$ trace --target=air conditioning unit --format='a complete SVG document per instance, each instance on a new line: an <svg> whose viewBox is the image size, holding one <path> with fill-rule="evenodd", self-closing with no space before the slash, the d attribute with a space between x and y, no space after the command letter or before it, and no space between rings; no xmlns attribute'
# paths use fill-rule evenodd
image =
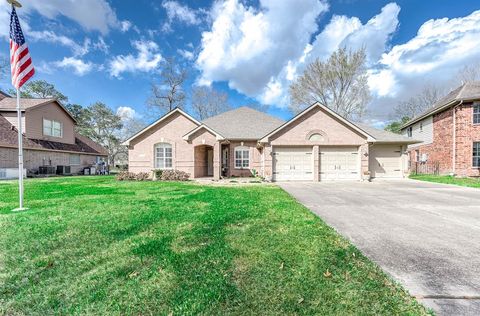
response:
<svg viewBox="0 0 480 316"><path fill-rule="evenodd" d="M61 175L67 175L71 174L71 167L69 166L58 165L56 169L56 174Z"/></svg>
<svg viewBox="0 0 480 316"><path fill-rule="evenodd" d="M44 175L52 175L56 174L56 168L53 166L40 166L39 169L39 174Z"/></svg>

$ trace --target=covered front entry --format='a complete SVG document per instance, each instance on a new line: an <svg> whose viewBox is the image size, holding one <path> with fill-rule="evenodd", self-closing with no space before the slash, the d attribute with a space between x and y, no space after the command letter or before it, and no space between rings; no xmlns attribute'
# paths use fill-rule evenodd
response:
<svg viewBox="0 0 480 316"><path fill-rule="evenodd" d="M371 146L369 150L370 153L369 158L369 163L371 175L372 178L402 178L402 146L396 145L382 145L380 144Z"/></svg>
<svg viewBox="0 0 480 316"><path fill-rule="evenodd" d="M199 145L194 148L194 158L195 156L194 165L194 178L205 177L214 177L214 167L213 163L214 151L213 147L208 145Z"/></svg>
<svg viewBox="0 0 480 316"><path fill-rule="evenodd" d="M274 181L313 181L313 162L312 147L275 147L273 153L273 169L274 167L273 178Z"/></svg>
<svg viewBox="0 0 480 316"><path fill-rule="evenodd" d="M360 160L358 147L320 147L319 154L320 155L319 160L319 181L330 180L360 180Z"/></svg>

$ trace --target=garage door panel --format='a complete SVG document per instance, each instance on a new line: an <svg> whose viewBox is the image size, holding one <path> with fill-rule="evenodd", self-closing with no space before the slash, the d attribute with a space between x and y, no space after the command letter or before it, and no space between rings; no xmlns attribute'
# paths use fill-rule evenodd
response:
<svg viewBox="0 0 480 316"><path fill-rule="evenodd" d="M360 165L358 151L358 147L320 147L320 157L319 161L320 165L320 180L355 180L359 179L359 171Z"/></svg>
<svg viewBox="0 0 480 316"><path fill-rule="evenodd" d="M278 147L274 149L273 156L274 170L273 179L276 181L313 181L313 162L312 147Z"/></svg>
<svg viewBox="0 0 480 316"><path fill-rule="evenodd" d="M402 178L402 168L401 170L402 162L402 155L401 146L393 145L379 145L371 147L370 152L370 160L369 160L371 175L374 178Z"/></svg>

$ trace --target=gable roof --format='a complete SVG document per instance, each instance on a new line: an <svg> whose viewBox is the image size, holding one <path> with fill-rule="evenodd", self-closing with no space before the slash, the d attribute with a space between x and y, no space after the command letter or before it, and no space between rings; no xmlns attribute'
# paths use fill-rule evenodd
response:
<svg viewBox="0 0 480 316"><path fill-rule="evenodd" d="M201 124L183 136L183 139L188 141L189 140L191 135L202 129L205 129L214 135L215 135L217 140L223 140L226 138L214 130L204 124Z"/></svg>
<svg viewBox="0 0 480 316"><path fill-rule="evenodd" d="M20 106L22 111L35 108L42 105L50 103L56 103L75 123L76 121L72 115L59 101L53 98L20 98ZM4 97L6 98L0 99L0 111L16 111L16 98L8 97Z"/></svg>
<svg viewBox="0 0 480 316"><path fill-rule="evenodd" d="M5 98L9 98L11 96L6 93L0 90L0 100L1 100Z"/></svg>
<svg viewBox="0 0 480 316"><path fill-rule="evenodd" d="M147 131L159 124L166 119L176 113L179 113L198 125L202 124L197 120L182 110L178 108L175 108L175 109L167 113L151 124L147 126L133 135L122 143L122 145L124 145L128 146L131 141Z"/></svg>
<svg viewBox="0 0 480 316"><path fill-rule="evenodd" d="M284 121L280 119L267 114L245 106L205 119L202 123L212 129L225 138L233 140L237 139L248 140L257 140L261 138L266 134L284 123Z"/></svg>
<svg viewBox="0 0 480 316"><path fill-rule="evenodd" d="M75 143L71 144L27 138L23 134L23 144L25 149L48 150L80 153L102 155L107 155L107 150L87 137L75 133ZM0 113L0 147L5 147L18 148L18 130L5 118Z"/></svg>
<svg viewBox="0 0 480 316"><path fill-rule="evenodd" d="M432 105L433 106L421 114L412 119L406 123L401 127L403 129L429 116L437 113L447 109L463 101L476 100L480 100L480 82L472 82L466 83L448 93L448 94Z"/></svg>
<svg viewBox="0 0 480 316"><path fill-rule="evenodd" d="M316 108L320 108L336 118L351 128L367 138L367 140L373 140L371 135L337 113L327 107L322 105L318 102L316 102L299 113L291 119L280 126L274 130L267 134L262 137L261 142L268 142L270 137L277 133L284 128L288 126L312 110Z"/></svg>

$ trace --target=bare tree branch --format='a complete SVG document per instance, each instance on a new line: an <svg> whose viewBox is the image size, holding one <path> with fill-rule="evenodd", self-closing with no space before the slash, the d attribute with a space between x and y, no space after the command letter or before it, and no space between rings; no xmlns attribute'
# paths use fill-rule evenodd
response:
<svg viewBox="0 0 480 316"><path fill-rule="evenodd" d="M193 89L192 98L192 107L194 115L199 119L202 120L212 116L217 115L230 109L228 102L228 94L221 92L209 87L197 87Z"/></svg>
<svg viewBox="0 0 480 316"><path fill-rule="evenodd" d="M409 98L408 100L399 102L394 108L395 118L400 119L408 118L410 119L424 112L433 106L440 98L442 96L441 91L437 86L430 85L426 85L418 94L414 96Z"/></svg>
<svg viewBox="0 0 480 316"><path fill-rule="evenodd" d="M359 119L365 112L367 104L371 98L367 80L367 76L365 64L366 58L365 50L363 49L354 52L348 51L343 47L334 52L327 61L323 62L317 59L307 67L302 75L294 81L290 87L290 92L291 104L289 107L293 113L297 113L314 102L318 102L330 108L344 117L350 119Z"/></svg>

